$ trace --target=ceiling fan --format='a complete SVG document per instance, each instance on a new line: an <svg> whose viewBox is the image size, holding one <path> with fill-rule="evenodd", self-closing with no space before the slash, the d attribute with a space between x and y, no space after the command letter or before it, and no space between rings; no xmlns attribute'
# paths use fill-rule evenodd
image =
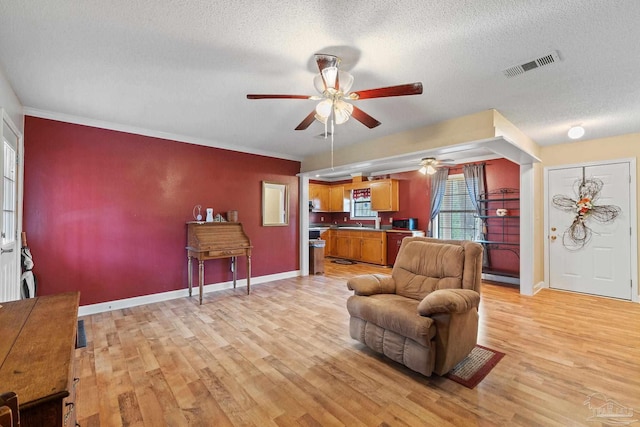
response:
<svg viewBox="0 0 640 427"><path fill-rule="evenodd" d="M422 94L423 88L421 82L359 91L349 92L354 80L352 75L339 69L340 58L334 55L322 54L316 54L315 59L320 73L314 77L314 86L320 95L255 94L248 94L247 99L307 99L319 101L314 110L309 113L294 130L306 130L313 121L317 120L325 124L325 135L327 135L326 126L330 122L332 129L334 124L341 124L346 122L351 116L369 128L374 128L380 125L379 121L347 101L353 101L365 99Z"/></svg>
<svg viewBox="0 0 640 427"><path fill-rule="evenodd" d="M434 157L426 157L421 160L419 172L423 174L427 174L432 175L436 173L438 168L445 166L455 165L453 159L448 159L438 160Z"/></svg>

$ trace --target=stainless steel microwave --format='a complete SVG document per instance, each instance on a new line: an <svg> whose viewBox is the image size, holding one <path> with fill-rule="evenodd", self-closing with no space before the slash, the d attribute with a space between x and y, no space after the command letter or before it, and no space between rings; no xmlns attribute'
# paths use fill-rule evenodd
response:
<svg viewBox="0 0 640 427"><path fill-rule="evenodd" d="M417 230L418 228L418 218L394 218L392 222L392 229Z"/></svg>

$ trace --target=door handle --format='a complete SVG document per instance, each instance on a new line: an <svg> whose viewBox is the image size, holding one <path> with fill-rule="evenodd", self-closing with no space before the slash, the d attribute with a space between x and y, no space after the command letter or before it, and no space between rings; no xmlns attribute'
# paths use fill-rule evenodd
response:
<svg viewBox="0 0 640 427"><path fill-rule="evenodd" d="M13 248L9 249L0 249L0 254L9 253L13 252Z"/></svg>

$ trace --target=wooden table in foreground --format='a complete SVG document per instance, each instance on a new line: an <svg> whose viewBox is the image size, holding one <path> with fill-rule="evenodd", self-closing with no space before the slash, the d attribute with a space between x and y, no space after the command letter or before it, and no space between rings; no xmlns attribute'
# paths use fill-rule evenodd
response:
<svg viewBox="0 0 640 427"><path fill-rule="evenodd" d="M193 276L192 269L192 258L196 258L198 262L199 282L199 303L202 304L204 277L204 261L212 259L231 258L233 265L233 284L236 289L237 271L236 256L246 256L247 278L247 294L250 294L251 260L251 241L244 232L241 223L227 222L187 222L187 236L188 276L189 296L192 295Z"/></svg>
<svg viewBox="0 0 640 427"><path fill-rule="evenodd" d="M2 303L0 311L0 392L15 392L18 398L21 426L75 426L75 385L77 381L74 375L74 368L79 292L73 292Z"/></svg>

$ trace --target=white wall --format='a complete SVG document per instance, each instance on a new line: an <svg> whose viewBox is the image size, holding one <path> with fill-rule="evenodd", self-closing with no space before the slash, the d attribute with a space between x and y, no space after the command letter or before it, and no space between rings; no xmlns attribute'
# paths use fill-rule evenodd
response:
<svg viewBox="0 0 640 427"><path fill-rule="evenodd" d="M23 107L19 100L15 94L2 69L0 67L0 108L4 108L12 121L19 129L20 133L24 134L24 120Z"/></svg>

